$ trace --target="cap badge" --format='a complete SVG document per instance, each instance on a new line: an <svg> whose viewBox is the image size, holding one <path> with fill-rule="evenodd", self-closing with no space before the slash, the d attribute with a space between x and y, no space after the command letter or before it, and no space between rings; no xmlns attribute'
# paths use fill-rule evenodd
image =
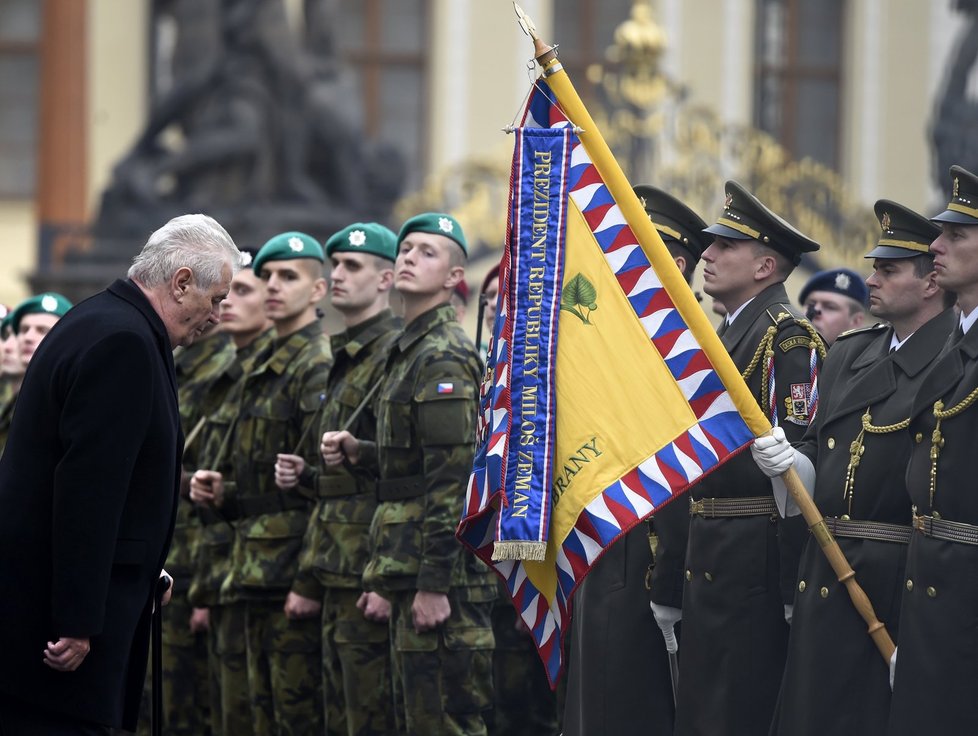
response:
<svg viewBox="0 0 978 736"><path fill-rule="evenodd" d="M363 246L366 242L366 235L364 231L360 230L355 230L350 233L348 239L351 246L358 247Z"/></svg>
<svg viewBox="0 0 978 736"><path fill-rule="evenodd" d="M955 177L953 181L952 197L958 197L959 193L959 178Z"/></svg>
<svg viewBox="0 0 978 736"><path fill-rule="evenodd" d="M49 295L45 295L41 301L41 307L47 312L53 312L57 309L58 305L57 300L53 296Z"/></svg>
<svg viewBox="0 0 978 736"><path fill-rule="evenodd" d="M836 275L834 282L836 289L847 291L851 284L851 279L849 275L844 273L840 273Z"/></svg>
<svg viewBox="0 0 978 736"><path fill-rule="evenodd" d="M288 239L288 244L291 249L296 252L301 252L304 248L302 240L299 238L294 236Z"/></svg>
<svg viewBox="0 0 978 736"><path fill-rule="evenodd" d="M241 264L243 267L248 266L252 263L252 254L248 252L241 252Z"/></svg>
<svg viewBox="0 0 978 736"><path fill-rule="evenodd" d="M724 209L730 208L733 202L733 198L732 194L727 193L724 204Z"/></svg>
<svg viewBox="0 0 978 736"><path fill-rule="evenodd" d="M891 228L891 219L889 213L885 212L882 217L880 222L882 230L889 232Z"/></svg>
<svg viewBox="0 0 978 736"><path fill-rule="evenodd" d="M449 219L445 217L441 217L439 220L439 228L444 232L448 233L452 233L454 227L453 222Z"/></svg>

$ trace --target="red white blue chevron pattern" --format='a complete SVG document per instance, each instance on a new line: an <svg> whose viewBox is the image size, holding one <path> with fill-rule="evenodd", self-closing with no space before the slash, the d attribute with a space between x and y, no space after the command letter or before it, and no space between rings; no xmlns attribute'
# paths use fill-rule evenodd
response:
<svg viewBox="0 0 978 736"><path fill-rule="evenodd" d="M713 367L659 278L579 139L572 153L569 196L584 217L648 337L666 363L698 422L607 488L586 507L556 553L558 588L551 602L528 579L523 561L491 561L496 516L488 506L494 497L484 473L473 475L468 486L465 521L459 537L502 576L524 621L531 630L552 682L556 682L561 666L561 635L569 623L569 599L591 566L611 543L752 441L753 435L735 407ZM509 407L505 335L500 335L493 353L504 362L497 363L493 382L483 385L483 396L494 395L495 400L485 405L481 420L482 431L490 435L487 452L505 457L505 420ZM558 109L546 84L539 81L527 106L523 124L530 127L565 126L569 123ZM506 310L505 295L499 307Z"/></svg>

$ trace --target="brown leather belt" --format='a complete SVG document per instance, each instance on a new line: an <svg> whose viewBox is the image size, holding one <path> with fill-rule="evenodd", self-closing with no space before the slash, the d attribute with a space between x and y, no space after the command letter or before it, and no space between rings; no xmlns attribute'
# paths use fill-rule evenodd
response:
<svg viewBox="0 0 978 736"><path fill-rule="evenodd" d="M759 516L777 514L777 508L773 496L764 496L762 497L725 498L705 498L697 500L690 499L690 516L702 516L707 518L740 517Z"/></svg>
<svg viewBox="0 0 978 736"><path fill-rule="evenodd" d="M913 527L923 535L937 539L971 545L978 546L978 527L967 523L950 521L930 516L919 516L914 513L913 522Z"/></svg>
<svg viewBox="0 0 978 736"><path fill-rule="evenodd" d="M317 493L319 498L331 498L351 496L356 495L362 492L359 480L353 476L345 475L320 475L317 481Z"/></svg>
<svg viewBox="0 0 978 736"><path fill-rule="evenodd" d="M379 480L377 484L377 501L387 501L406 500L424 495L425 490L424 475L411 476Z"/></svg>
<svg viewBox="0 0 978 736"><path fill-rule="evenodd" d="M864 520L843 519L825 516L824 521L826 526L834 537L853 538L897 543L902 544L908 544L913 530L908 526Z"/></svg>

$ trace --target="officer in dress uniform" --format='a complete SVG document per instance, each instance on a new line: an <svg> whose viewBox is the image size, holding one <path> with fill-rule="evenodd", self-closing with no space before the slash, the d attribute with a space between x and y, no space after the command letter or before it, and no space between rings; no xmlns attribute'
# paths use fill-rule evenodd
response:
<svg viewBox="0 0 978 736"><path fill-rule="evenodd" d="M840 334L863 326L869 293L863 278L853 270L845 268L836 268L817 272L808 281L800 292L799 301L805 314L822 337L827 346L831 347Z"/></svg>
<svg viewBox="0 0 978 736"><path fill-rule="evenodd" d="M406 221L399 232L394 286L403 296L405 326L392 347L379 393L376 444L342 431L325 433L321 447L327 465L376 463L379 469L378 504L370 529L370 553L362 580L366 590L383 594L391 603L390 631L397 732L411 736L486 736L485 714L492 705L492 652L494 641L489 617L496 583L483 563L462 548L453 535L463 508L466 484L471 471L481 364L476 349L455 320L449 296L463 275L468 245L461 227L451 215L427 212Z"/></svg>
<svg viewBox="0 0 978 736"><path fill-rule="evenodd" d="M873 261L873 273L868 279L871 314L890 323L843 333L830 351L819 378L819 410L798 450L815 473L814 500L879 617L895 640L899 630L899 609L906 552L911 533L911 501L905 485L905 467L895 459L909 457L913 444L907 429L913 396L955 324L952 296L937 286L929 245L941 231L925 218L896 203L880 199L874 208L882 230L878 245L865 256ZM889 669L815 538L809 537L800 566L786 666L772 733L787 736L834 734L885 735L890 705ZM776 477L786 469L777 459L795 460L788 442L760 437L755 443L755 459L766 474Z"/></svg>
<svg viewBox="0 0 978 736"><path fill-rule="evenodd" d="M672 733L675 707L665 640L649 608L649 600L677 611L682 608L683 564L689 519L688 506L684 499L660 510L648 523L640 523L607 550L595 564L575 594L570 647L564 733L571 736L629 735L647 733ZM712 236L703 232L707 225L694 211L664 191L648 186L635 186L635 192L688 283L703 251L711 244ZM650 544L653 535L666 535L671 544L663 545L654 562ZM667 629L671 637L676 633L671 620Z"/></svg>
<svg viewBox="0 0 978 736"><path fill-rule="evenodd" d="M279 452L293 452L318 425L330 362L328 343L317 318L316 305L325 295L327 285L322 275L324 256L319 242L304 233L286 232L269 239L254 259L253 268L266 284L266 310L275 327L275 341L256 361L240 392L240 407L229 434L230 460L236 493L226 493L221 472L197 470L191 482L200 498L224 496L221 513L236 526L230 571L221 588L245 604L245 632L249 698L256 733L321 734L323 717L318 609L314 611L289 595L298 567L298 555L313 503L314 489L303 484L285 493L275 485L275 462Z"/></svg>
<svg viewBox="0 0 978 736"><path fill-rule="evenodd" d="M692 487L682 615L683 635L679 665L682 681L679 688L675 732L678 736L764 733L769 726L784 667L790 610L805 527L799 521L779 519L770 482L746 453L742 453ZM704 231L715 237L704 253L704 290L722 303L728 312L718 334L762 410L792 440L800 440L816 410L815 382L825 348L815 329L790 305L783 283L805 252L817 251L819 245L777 216L738 183L727 181L725 207L716 223ZM677 618L677 613L655 608L657 617Z"/></svg>
<svg viewBox="0 0 978 736"><path fill-rule="evenodd" d="M368 530L377 506L377 472L362 466L341 465L322 469L315 481L318 497L303 544L298 575L292 585L292 593L321 605L322 637L322 668L326 731L329 736L385 736L396 731L391 692L390 647L388 632L390 603L376 592L364 592L361 581L369 552ZM393 341L401 325L388 306L393 285L397 235L378 223L355 223L331 235L324 248L332 266L330 302L343 318L345 330L330 337L333 364L329 373L326 402L317 432L310 433L310 442L299 455L280 454L276 466L276 484L285 491L297 485L308 467L321 465L319 449L323 433L348 426L355 436L368 440L376 439L376 391Z"/></svg>
<svg viewBox="0 0 978 736"><path fill-rule="evenodd" d="M978 732L978 701L973 690L978 667L978 586L973 578L978 567L978 495L975 491L974 466L978 429L978 329L973 325L978 318L978 176L958 166L950 167L952 195L947 208L933 219L943 231L931 245L938 286L956 293L961 318L944 351L924 379L914 399L909 430L914 447L907 472L907 485L914 508L914 532L909 546L900 617L900 631L893 663L895 678L889 733L898 736L909 734L961 734Z"/></svg>

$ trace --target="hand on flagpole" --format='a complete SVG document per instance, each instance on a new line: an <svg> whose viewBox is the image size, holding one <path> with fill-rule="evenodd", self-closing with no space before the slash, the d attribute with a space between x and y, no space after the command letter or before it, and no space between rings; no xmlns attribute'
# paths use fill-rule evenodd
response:
<svg viewBox="0 0 978 736"><path fill-rule="evenodd" d="M751 447L752 457L762 472L772 480L772 490L779 513L784 518L800 515L800 509L789 493L780 475L794 467L806 491L811 497L815 479L815 469L808 457L791 446L787 440L782 427L774 427L769 434L757 437Z"/></svg>

